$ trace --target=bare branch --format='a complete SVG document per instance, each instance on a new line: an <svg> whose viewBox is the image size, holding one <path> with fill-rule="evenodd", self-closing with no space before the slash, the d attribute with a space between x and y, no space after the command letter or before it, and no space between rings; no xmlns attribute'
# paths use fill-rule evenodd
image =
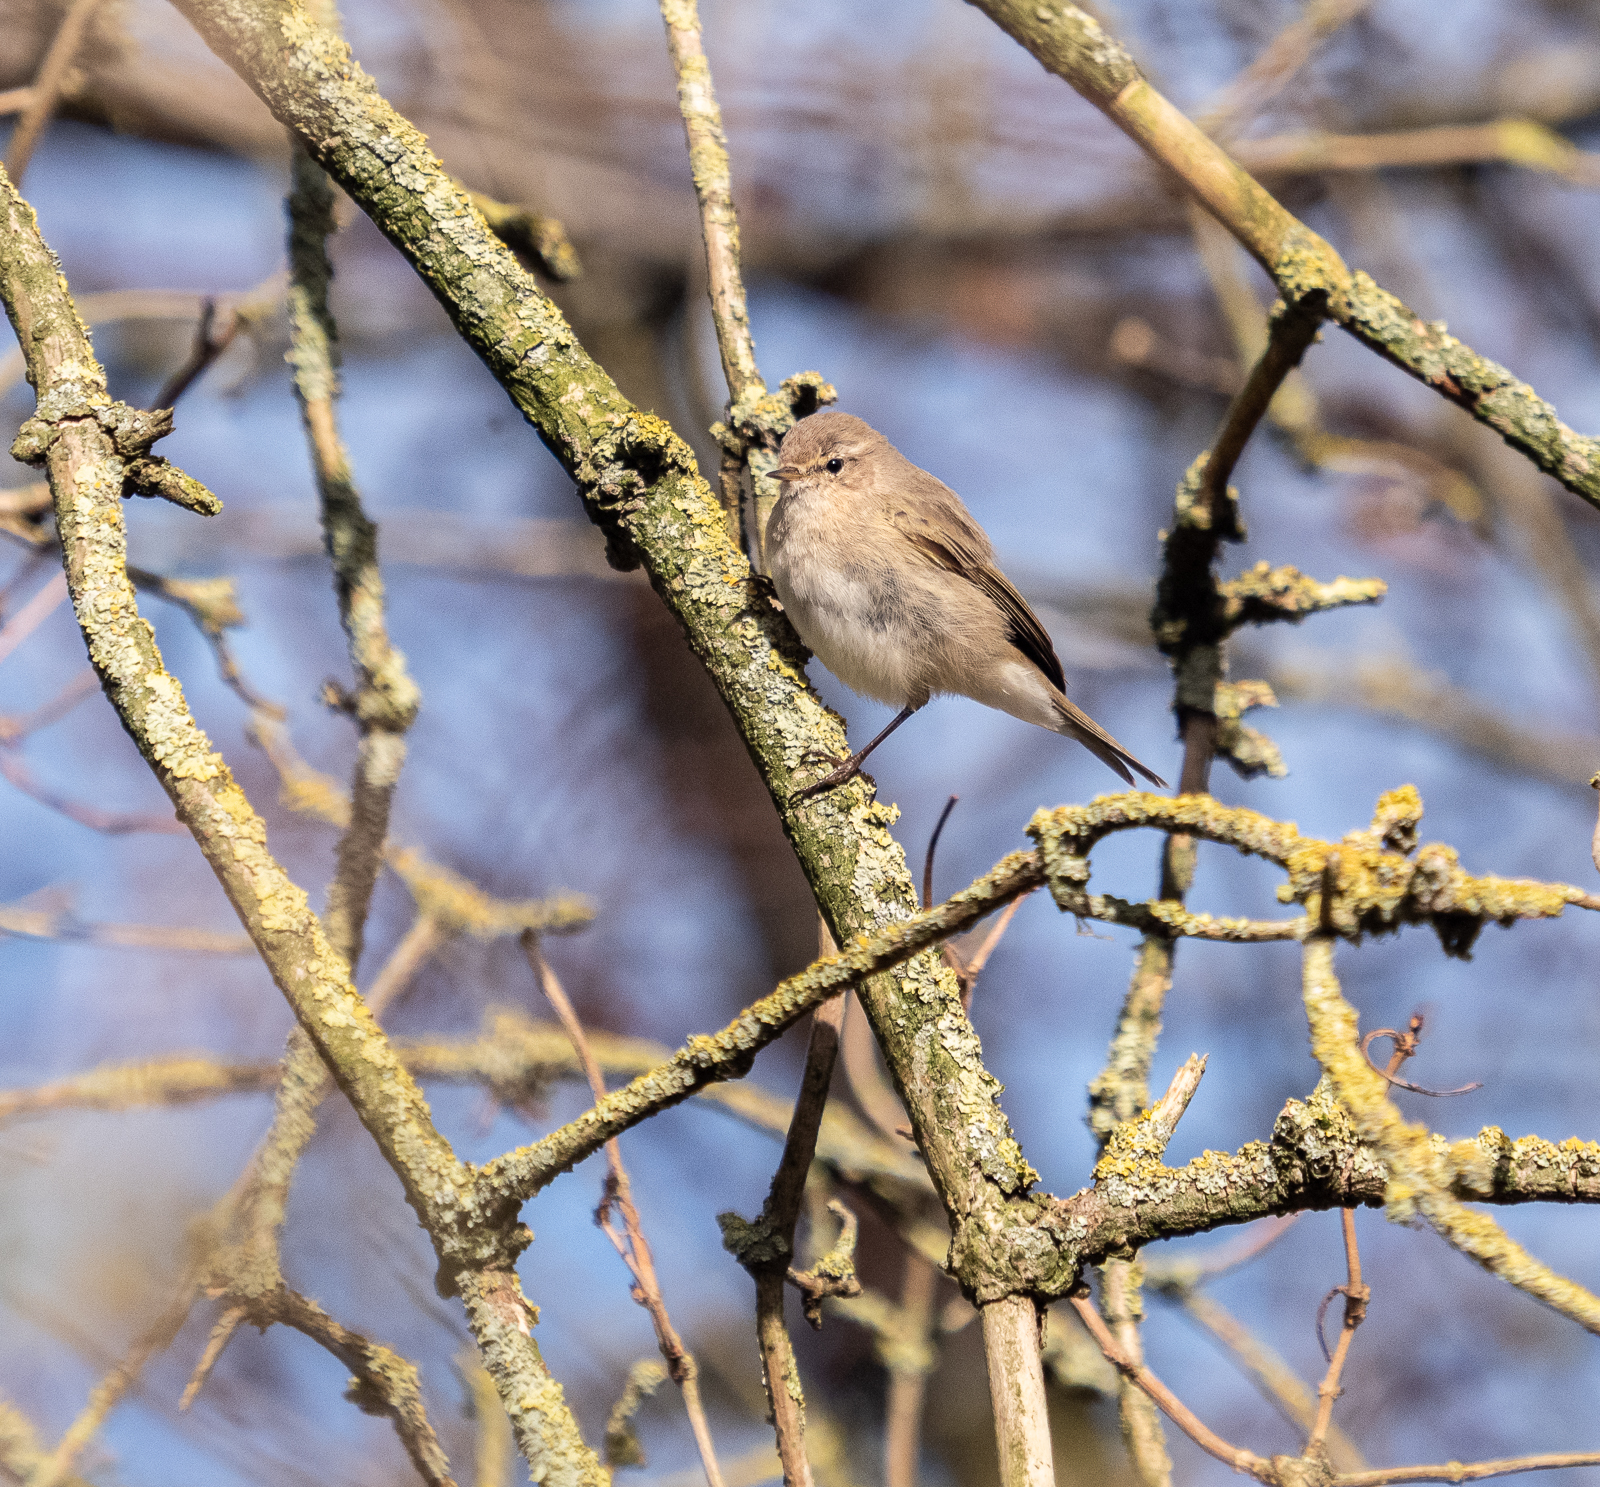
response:
<svg viewBox="0 0 1600 1487"><path fill-rule="evenodd" d="M22 108L7 148L5 170L14 183L21 181L39 139L59 101L69 78L71 67L101 0L73 0L53 38Z"/></svg>
<svg viewBox="0 0 1600 1487"><path fill-rule="evenodd" d="M1453 1462L1437 1465L1391 1468L1336 1474L1329 1487L1386 1487L1390 1484L1414 1482L1437 1482L1456 1483L1524 1472L1600 1464L1600 1452L1556 1453L1467 1463Z"/></svg>
<svg viewBox="0 0 1600 1487"><path fill-rule="evenodd" d="M723 1487L723 1480L698 1387L698 1365L671 1322L642 1223L631 1194L631 1184L615 1137L606 1143L608 1178L596 1219L619 1252L635 1281L634 1298L649 1312L665 1366L682 1394L709 1487ZM596 1103L604 1099L606 1091L603 1074L569 998L542 953L531 930L522 934L522 948L582 1067ZM609 1215L613 1205L622 1213L625 1233L618 1233ZM612 1432L608 1426L608 1451Z"/></svg>
<svg viewBox="0 0 1600 1487"><path fill-rule="evenodd" d="M1023 0L971 0L1053 72L1063 78L1160 163L1172 170L1199 202L1238 239L1272 277L1286 304L1294 305L1313 294L1326 295L1326 315L1372 349L1497 431L1506 441L1591 504L1600 505L1600 441L1573 433L1534 390L1449 335L1440 324L1428 324L1362 272L1351 273L1333 248L1294 217L1225 152L1144 79L1128 52L1084 11L1068 2L1042 7Z"/></svg>
<svg viewBox="0 0 1600 1487"><path fill-rule="evenodd" d="M1356 1013L1343 996L1333 969L1334 940L1318 933L1307 940L1303 949L1304 998L1312 1033L1313 1050L1364 1137L1383 1157L1390 1171L1389 1216L1400 1221L1420 1214L1450 1243L1501 1278L1590 1330L1600 1333L1600 1298L1534 1259L1486 1214L1467 1207L1452 1193L1458 1170L1436 1149L1426 1128L1406 1123L1388 1097L1388 1085L1368 1063L1358 1046Z"/></svg>
<svg viewBox="0 0 1600 1487"><path fill-rule="evenodd" d="M289 197L289 315L292 337L289 356L318 488L324 537L333 568L339 610L357 680L354 694L334 693L334 701L356 721L360 737L351 788L350 819L337 849L337 868L323 916L330 942L354 970L360 962L366 915L382 858L393 794L405 756L404 737L420 706L420 693L407 672L404 657L388 640L382 579L377 560L377 528L365 512L337 426L338 332L327 301L332 274L326 241L335 228L332 184L299 142L292 140L291 191Z"/></svg>
<svg viewBox="0 0 1600 1487"><path fill-rule="evenodd" d="M1234 1469L1273 1484L1277 1479L1270 1462L1243 1448L1236 1447L1211 1431L1144 1364L1135 1362L1123 1354L1092 1302L1079 1296L1071 1302L1109 1361L1143 1390L1179 1428L1206 1452Z"/></svg>
<svg viewBox="0 0 1600 1487"><path fill-rule="evenodd" d="M1252 174L1267 175L1406 168L1430 168L1472 163L1500 162L1555 176L1577 186L1593 187L1600 183L1600 156L1580 149L1547 125L1525 118L1511 117L1480 124L1447 125L1369 135L1294 134L1239 141L1230 147L1235 158Z"/></svg>

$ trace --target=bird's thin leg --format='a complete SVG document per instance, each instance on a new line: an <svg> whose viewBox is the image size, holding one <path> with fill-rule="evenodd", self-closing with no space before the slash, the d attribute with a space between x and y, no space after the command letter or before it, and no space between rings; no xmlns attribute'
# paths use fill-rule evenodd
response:
<svg viewBox="0 0 1600 1487"><path fill-rule="evenodd" d="M907 705L886 727L860 750L841 762L828 755L812 755L835 763L836 767L821 779L795 794L791 799L796 801L818 794L842 784L859 774L864 762L872 752L924 704Z"/></svg>

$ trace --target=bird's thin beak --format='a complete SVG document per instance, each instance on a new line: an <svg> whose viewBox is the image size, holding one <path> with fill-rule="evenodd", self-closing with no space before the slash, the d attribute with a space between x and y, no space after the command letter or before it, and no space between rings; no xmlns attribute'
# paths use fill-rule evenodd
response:
<svg viewBox="0 0 1600 1487"><path fill-rule="evenodd" d="M771 473L773 478L781 482L791 481L799 479L803 473L800 467L790 464L783 464L775 468Z"/></svg>

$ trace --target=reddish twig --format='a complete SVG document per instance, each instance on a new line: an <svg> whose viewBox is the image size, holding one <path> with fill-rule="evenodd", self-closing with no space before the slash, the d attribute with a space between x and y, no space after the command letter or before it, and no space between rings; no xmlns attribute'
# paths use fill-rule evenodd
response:
<svg viewBox="0 0 1600 1487"><path fill-rule="evenodd" d="M699 1392L697 1363L671 1322L637 1208L631 1200L631 1186L616 1137L604 1144L608 1170L602 1199L595 1217L634 1277L633 1298L649 1312L661 1352L669 1372L682 1393L709 1487L723 1487L723 1480ZM596 1103L606 1095L604 1077L573 1006L541 951L536 934L527 930L520 939L529 964L582 1065ZM613 1209L622 1215L623 1226L620 1232L612 1218Z"/></svg>
<svg viewBox="0 0 1600 1487"><path fill-rule="evenodd" d="M1092 1302L1087 1297L1073 1297L1072 1304L1108 1361L1148 1395L1168 1417L1203 1450L1238 1471L1244 1472L1264 1482L1276 1481L1270 1463L1254 1453L1231 1444L1204 1425L1145 1364L1132 1362L1121 1350Z"/></svg>
<svg viewBox="0 0 1600 1487"><path fill-rule="evenodd" d="M1346 1206L1340 1213L1347 1266L1347 1282L1331 1290L1319 1306L1316 1321L1317 1338L1329 1365L1318 1389L1318 1411L1307 1441L1306 1456L1322 1457L1334 1402L1342 1392L1340 1381L1356 1328L1364 1321L1372 1291L1362 1279L1354 1209ZM1424 1021L1420 1013L1412 1016L1406 1035L1392 1034L1395 1040L1394 1052L1383 1076L1391 1080L1405 1061L1415 1053ZM1346 1300L1340 1337L1330 1355L1323 1338L1323 1320L1333 1296L1342 1294ZM1374 1034L1361 1042L1364 1055Z"/></svg>
<svg viewBox="0 0 1600 1487"><path fill-rule="evenodd" d="M186 835L186 829L173 816L154 813L109 811L71 799L54 791L37 780L28 764L15 750L0 748L0 774L18 790L54 811L93 830L109 835L144 833Z"/></svg>
<svg viewBox="0 0 1600 1487"><path fill-rule="evenodd" d="M60 720L91 695L99 691L99 681L92 669L85 668L54 697L28 713L17 716L0 716L0 744L15 744L32 734Z"/></svg>
<svg viewBox="0 0 1600 1487"><path fill-rule="evenodd" d="M207 296L202 302L193 346L188 359L168 380L159 391L151 407L159 409L174 407L183 394L235 339L245 320L236 308L227 309L225 322L220 330L215 330L217 304L213 297Z"/></svg>
<svg viewBox="0 0 1600 1487"><path fill-rule="evenodd" d="M1395 1029L1381 1028L1367 1033L1361 1041L1361 1049L1374 1071L1391 1085L1432 1097L1450 1097L1464 1094L1483 1087L1483 1081L1476 1081L1450 1090L1437 1090L1418 1085L1397 1077L1392 1070L1398 1066L1397 1061L1414 1056L1424 1022L1421 1013L1412 1016L1408 1032L1402 1033ZM1391 1039L1396 1051L1389 1070L1379 1069L1370 1055L1370 1044L1381 1036Z"/></svg>

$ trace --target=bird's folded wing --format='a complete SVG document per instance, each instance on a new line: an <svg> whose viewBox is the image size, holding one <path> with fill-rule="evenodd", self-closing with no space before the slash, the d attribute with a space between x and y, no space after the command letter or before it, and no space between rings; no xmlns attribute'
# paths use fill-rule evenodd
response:
<svg viewBox="0 0 1600 1487"><path fill-rule="evenodd" d="M902 530L909 541L934 563L971 581L992 598L1007 621L1010 637L1021 653L1036 666L1059 691L1065 692L1065 676L1048 633L1010 581L971 545L949 530L935 532L920 523L915 528L903 523Z"/></svg>

